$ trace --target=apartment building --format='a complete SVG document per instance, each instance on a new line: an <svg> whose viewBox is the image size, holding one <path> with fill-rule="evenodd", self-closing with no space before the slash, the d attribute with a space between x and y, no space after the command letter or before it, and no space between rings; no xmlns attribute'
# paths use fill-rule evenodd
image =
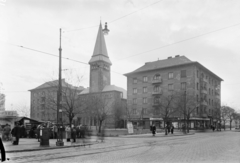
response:
<svg viewBox="0 0 240 163"><path fill-rule="evenodd" d="M166 59L149 62L132 72L125 74L127 78L127 104L131 111L132 120L135 124L141 122L144 127L147 128L153 123L155 123L157 127L163 127L163 117L155 109L161 104L161 100L164 96L168 96L175 92L187 92L192 94L196 100L196 107L191 114L191 119L190 127L194 128L199 127L207 127L217 122L218 117L217 112L220 107L221 101L221 81L224 81L211 71L199 63L191 60L184 56L177 55L174 57L169 57ZM170 121L180 124L183 117L179 114L176 111L171 117Z"/></svg>

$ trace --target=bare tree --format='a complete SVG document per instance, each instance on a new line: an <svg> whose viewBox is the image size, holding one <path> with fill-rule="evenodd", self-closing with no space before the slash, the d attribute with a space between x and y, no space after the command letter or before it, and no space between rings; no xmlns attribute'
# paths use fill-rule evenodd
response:
<svg viewBox="0 0 240 163"><path fill-rule="evenodd" d="M161 116L159 117L162 117L164 122L164 127L166 123L167 125L171 120L171 118L177 110L176 111L175 102L176 99L174 94L173 93L169 95L163 95L160 97L155 97L154 100L154 105L156 105L155 110L154 110L156 115L157 114ZM167 129L165 129L165 135L167 135Z"/></svg>
<svg viewBox="0 0 240 163"><path fill-rule="evenodd" d="M235 110L233 108L226 106L226 112L228 113L226 113L230 123L230 131L232 127L232 122L234 119L235 114Z"/></svg>
<svg viewBox="0 0 240 163"><path fill-rule="evenodd" d="M5 104L5 95L0 93L0 108L3 108Z"/></svg>
<svg viewBox="0 0 240 163"><path fill-rule="evenodd" d="M112 113L112 109L114 102L107 96L103 93L98 93L96 94L88 94L86 100L85 110L87 114L97 118L98 124L99 124L98 133L101 133L101 129L104 121L108 118L109 118Z"/></svg>
<svg viewBox="0 0 240 163"><path fill-rule="evenodd" d="M186 91L182 91L184 92L180 92L176 93L176 98L178 99L174 101L176 101L176 106L178 111L180 115L180 117L183 117L185 126L187 130L187 133L189 133L189 127L190 119L192 115L196 110L197 104L197 100L194 95L193 95ZM186 132L185 130L184 132Z"/></svg>
<svg viewBox="0 0 240 163"><path fill-rule="evenodd" d="M122 101L115 101L113 105L113 115L115 123L115 128L121 128L122 126L122 121L124 117L125 113L124 112L124 107L126 107L122 105L124 105Z"/></svg>
<svg viewBox="0 0 240 163"><path fill-rule="evenodd" d="M236 128L240 128L240 113L234 112L233 114L233 118L235 122L235 126Z"/></svg>
<svg viewBox="0 0 240 163"><path fill-rule="evenodd" d="M30 117L30 109L26 104L24 105L20 105L17 107L17 111L20 116L29 117Z"/></svg>
<svg viewBox="0 0 240 163"><path fill-rule="evenodd" d="M225 131L226 127L225 125L228 118L228 107L226 106L221 106L220 111L221 123L222 121L224 125L224 129Z"/></svg>
<svg viewBox="0 0 240 163"><path fill-rule="evenodd" d="M61 82L62 82L62 93L61 91L62 97L60 105L62 109L62 116L63 116L65 116L68 121L71 127L74 118L75 116L83 113L83 101L79 100L79 96L78 95L84 88L81 86L80 86L82 78L82 77L77 76L73 76L72 72L71 71L66 75L67 77L67 79L63 79ZM55 111L57 111L57 106L58 88L58 80L54 80L56 81L48 82L48 84L51 88L52 86L52 90L49 97L48 98L47 106L46 107ZM62 117L63 122L65 119L66 118ZM66 82L65 80L66 80L68 81Z"/></svg>

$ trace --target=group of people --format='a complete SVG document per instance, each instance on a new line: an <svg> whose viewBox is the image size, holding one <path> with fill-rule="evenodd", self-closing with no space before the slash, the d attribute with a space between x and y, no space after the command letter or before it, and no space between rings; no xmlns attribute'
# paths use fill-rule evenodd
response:
<svg viewBox="0 0 240 163"><path fill-rule="evenodd" d="M24 126L23 125L19 125L19 124L20 123L16 122L14 127L11 130L11 126L8 124L7 124L2 128L1 126L2 136L2 140L4 141L8 141L12 140L13 141L13 145L18 145L19 139L19 138L27 136L26 135L26 130Z"/></svg>
<svg viewBox="0 0 240 163"><path fill-rule="evenodd" d="M174 127L173 124L168 124L167 126L166 124L165 131L166 134L171 132L172 135L174 131ZM150 127L151 133L152 131L153 136L155 136L156 132L156 128L155 124L152 124Z"/></svg>

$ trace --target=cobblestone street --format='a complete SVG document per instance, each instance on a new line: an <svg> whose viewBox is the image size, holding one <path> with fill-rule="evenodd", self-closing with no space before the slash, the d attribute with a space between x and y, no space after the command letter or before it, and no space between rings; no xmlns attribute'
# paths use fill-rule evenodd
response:
<svg viewBox="0 0 240 163"><path fill-rule="evenodd" d="M34 162L69 163L85 162L87 163L116 162L142 163L149 162L199 162L211 163L213 162L220 163L218 162L239 163L240 161L240 133L228 131L226 132L220 132L198 133L194 135L169 137L148 137L144 136L134 137L107 138L104 143L95 144L91 146L51 150L46 150L30 152L9 153L7 156L11 160L8 162Z"/></svg>

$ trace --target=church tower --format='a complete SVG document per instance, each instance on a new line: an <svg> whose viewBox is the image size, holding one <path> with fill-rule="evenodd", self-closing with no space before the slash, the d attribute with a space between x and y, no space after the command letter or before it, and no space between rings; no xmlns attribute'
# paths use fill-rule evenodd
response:
<svg viewBox="0 0 240 163"><path fill-rule="evenodd" d="M89 62L90 66L90 93L95 92L101 92L104 88L106 86L111 84L110 67L112 64L108 56L106 45L102 29L102 26L100 22L96 41L94 51L92 57Z"/></svg>

